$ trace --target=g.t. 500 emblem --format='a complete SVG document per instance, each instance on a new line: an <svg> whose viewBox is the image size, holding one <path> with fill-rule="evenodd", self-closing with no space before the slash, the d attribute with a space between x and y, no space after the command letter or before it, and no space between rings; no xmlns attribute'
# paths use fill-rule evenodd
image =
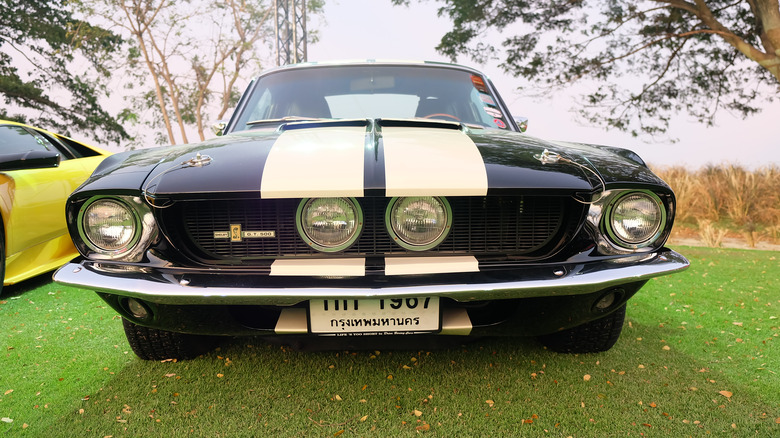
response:
<svg viewBox="0 0 780 438"><path fill-rule="evenodd" d="M231 242L240 242L244 239L267 238L275 238L275 231L242 231L242 228L240 224L230 224L230 231L214 231L213 235L214 239L230 239Z"/></svg>

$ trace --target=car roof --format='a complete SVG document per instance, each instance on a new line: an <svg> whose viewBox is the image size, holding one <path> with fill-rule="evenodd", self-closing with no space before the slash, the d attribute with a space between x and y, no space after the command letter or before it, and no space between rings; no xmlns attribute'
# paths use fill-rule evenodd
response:
<svg viewBox="0 0 780 438"><path fill-rule="evenodd" d="M360 66L397 66L450 68L468 71L472 73L487 77L485 74L471 67L450 63L434 61L416 61L404 60L382 59L365 59L363 60L346 60L318 61L284 65L271 68L260 73L257 77L286 70L294 70L321 67Z"/></svg>
<svg viewBox="0 0 780 438"><path fill-rule="evenodd" d="M22 123L13 121L0 119L0 126L4 125L19 126L39 131L58 139L64 139L68 141L77 143L83 146L92 150L101 155L111 155L112 153L108 151L92 145L85 143L82 141L76 140L64 135L52 132L45 129Z"/></svg>

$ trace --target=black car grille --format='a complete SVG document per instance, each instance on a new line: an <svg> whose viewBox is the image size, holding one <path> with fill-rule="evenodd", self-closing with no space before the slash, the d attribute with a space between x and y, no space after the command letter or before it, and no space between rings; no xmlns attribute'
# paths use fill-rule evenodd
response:
<svg viewBox="0 0 780 438"><path fill-rule="evenodd" d="M534 258L543 257L555 249L577 229L584 209L567 197L511 196L490 197L447 197L452 209L453 218L451 231L445 240L434 249L421 252L410 251L397 245L388 234L384 219L389 198L363 198L357 199L364 213L364 227L358 240L350 248L335 254L323 254L308 246L298 235L295 218L300 199L263 200L236 200L180 201L164 211L162 219L163 229L175 246L202 263L250 264L254 260L274 258L318 256L376 256L409 254L422 255L452 254L528 256ZM226 238L215 238L215 232L229 232L231 224L240 224L242 230L273 231L275 238L251 238L235 243Z"/></svg>

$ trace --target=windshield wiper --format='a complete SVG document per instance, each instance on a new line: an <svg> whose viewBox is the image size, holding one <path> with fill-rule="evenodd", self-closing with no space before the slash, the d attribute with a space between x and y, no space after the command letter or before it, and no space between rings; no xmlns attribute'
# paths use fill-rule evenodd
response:
<svg viewBox="0 0 780 438"><path fill-rule="evenodd" d="M311 121L330 120L326 119L313 117L289 116L284 117L272 119L264 119L252 121L246 123L247 126L263 124L281 123L290 122L307 121Z"/></svg>

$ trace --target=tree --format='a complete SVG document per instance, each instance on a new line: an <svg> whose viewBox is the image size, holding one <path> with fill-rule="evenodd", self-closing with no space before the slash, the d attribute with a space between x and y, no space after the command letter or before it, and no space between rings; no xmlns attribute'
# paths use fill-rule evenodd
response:
<svg viewBox="0 0 780 438"><path fill-rule="evenodd" d="M129 137L123 127L101 106L100 98L108 93L105 84L109 74L103 63L120 47L121 38L107 30L74 18L67 8L65 0L28 0L22 1L0 0L0 93L6 106L0 109L0 118L32 123L68 135L74 132L89 133L92 138L101 142L118 142Z"/></svg>
<svg viewBox="0 0 780 438"><path fill-rule="evenodd" d="M268 44L273 38L273 6L267 2L240 0L80 0L81 10L86 15L96 15L110 23L112 28L132 42L126 65L132 80L128 87L137 92L133 96L132 113L141 115L151 108L152 116L146 118L146 123L156 128L163 127L166 135L158 136L157 143L189 142L188 132L195 128L200 139L204 140L207 120L222 119L237 100L240 92L237 85L251 66L251 75L258 72ZM322 6L320 0L309 1L309 8L316 13Z"/></svg>
<svg viewBox="0 0 780 438"><path fill-rule="evenodd" d="M657 135L666 131L673 116L682 112L690 114L700 122L711 125L718 110L724 109L745 117L758 112L763 101L772 101L778 94L780 82L780 10L777 0L647 0L643 1L617 0L586 1L534 0L445 0L438 13L453 20L453 29L443 36L437 49L454 60L462 53L481 63L497 58L502 49L504 58L500 65L505 72L528 80L529 87L548 92L580 82L591 90L581 97L578 113L588 122L629 132L636 136L642 134ZM501 47L485 42L484 37L492 30L502 32ZM392 0L397 4L408 4L410 0Z"/></svg>

